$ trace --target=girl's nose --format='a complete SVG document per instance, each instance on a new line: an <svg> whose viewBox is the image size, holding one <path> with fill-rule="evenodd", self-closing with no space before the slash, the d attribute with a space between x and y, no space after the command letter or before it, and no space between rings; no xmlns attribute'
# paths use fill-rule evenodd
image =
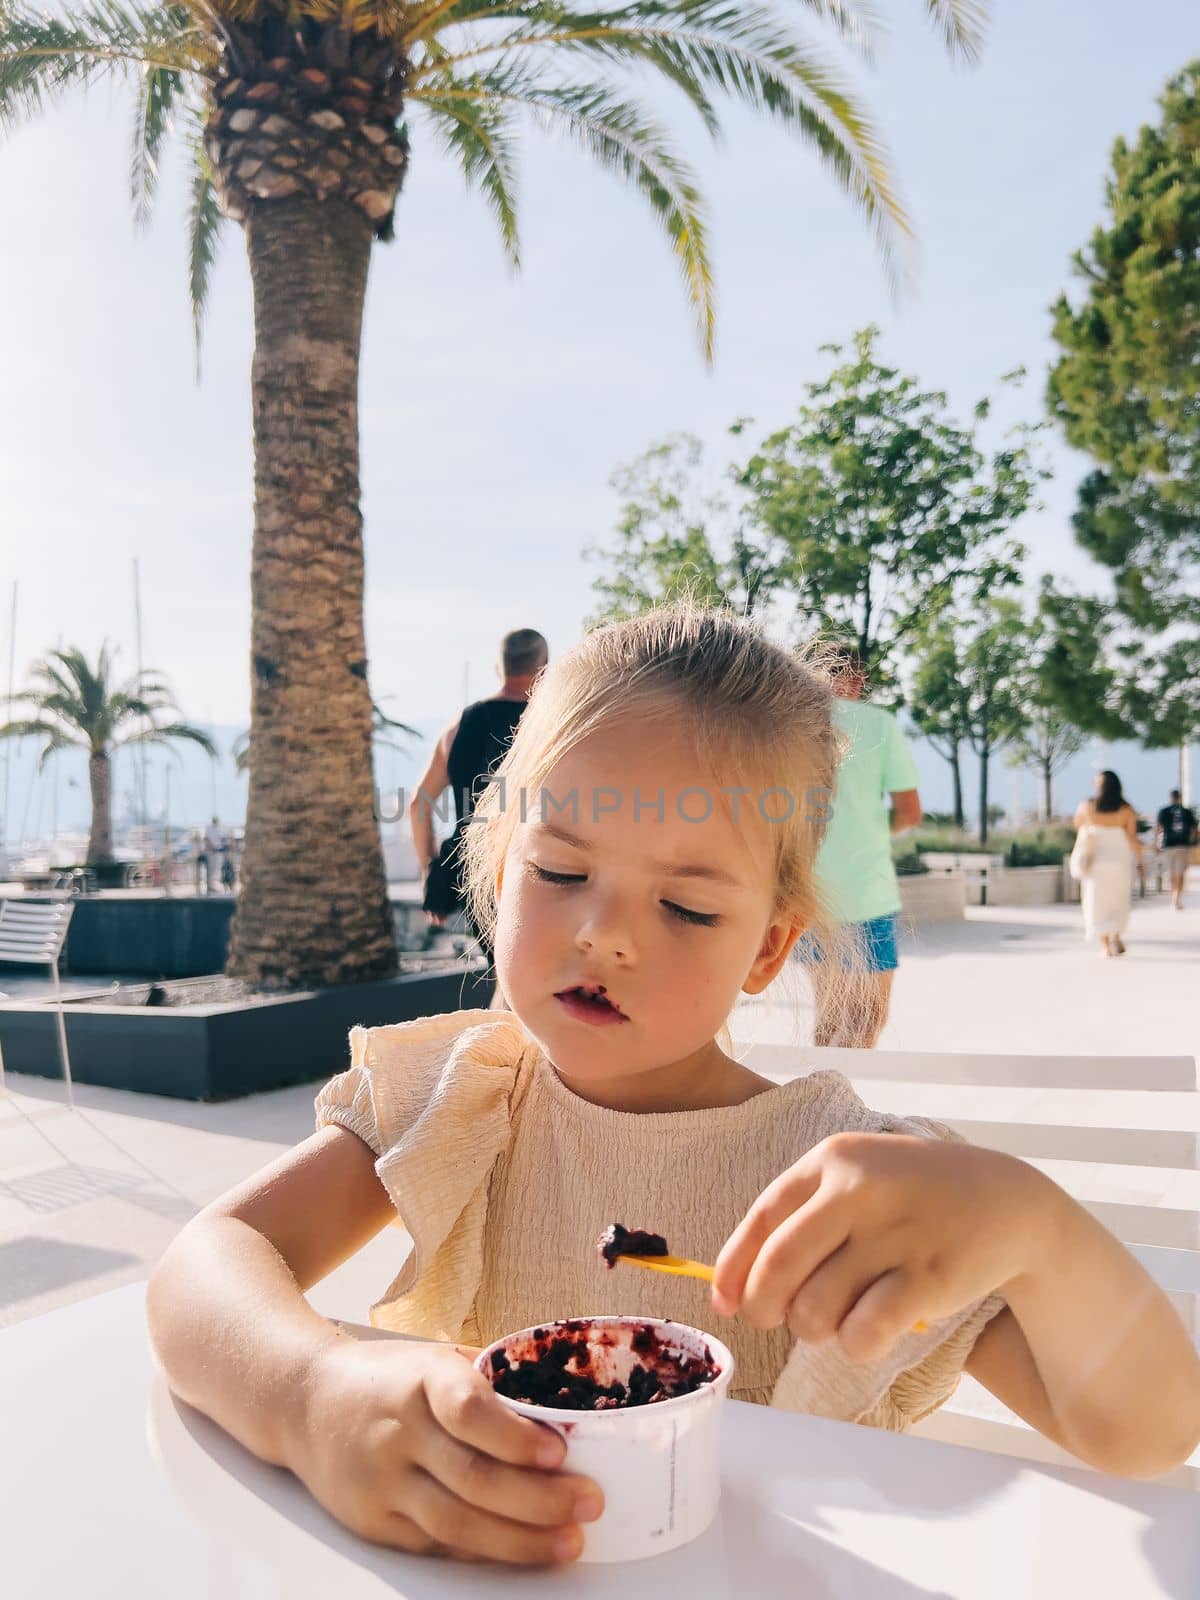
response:
<svg viewBox="0 0 1200 1600"><path fill-rule="evenodd" d="M629 929L610 911L595 909L578 930L576 937L577 948L588 953L597 952L607 957L618 960L627 960L633 947Z"/></svg>

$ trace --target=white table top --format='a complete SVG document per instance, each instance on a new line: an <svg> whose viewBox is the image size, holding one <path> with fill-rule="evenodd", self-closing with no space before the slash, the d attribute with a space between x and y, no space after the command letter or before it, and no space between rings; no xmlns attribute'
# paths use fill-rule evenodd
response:
<svg viewBox="0 0 1200 1600"><path fill-rule="evenodd" d="M1034 1600L1038 1597L1149 1600L1200 1595L1200 1503L1187 1491L1050 1468L921 1440L728 1402L724 1425L724 1492L719 1520L705 1536L682 1550L640 1563L538 1571L495 1568L412 1557L362 1542L328 1517L288 1473L261 1463L207 1420L173 1398L152 1363L143 1323L143 1287L135 1284L0 1332L0 1594L23 1600L431 1600L462 1600L463 1596L730 1597L778 1600Z"/></svg>

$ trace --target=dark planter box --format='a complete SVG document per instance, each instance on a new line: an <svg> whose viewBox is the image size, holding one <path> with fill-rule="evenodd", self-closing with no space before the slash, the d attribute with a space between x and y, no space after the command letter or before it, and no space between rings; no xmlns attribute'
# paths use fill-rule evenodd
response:
<svg viewBox="0 0 1200 1600"><path fill-rule="evenodd" d="M82 975L118 973L168 979L194 977L221 971L224 966L236 900L232 894L147 894L141 890L84 896L77 898L64 953L63 971ZM403 950L420 949L427 935L427 921L419 905L392 896L398 946Z"/></svg>
<svg viewBox="0 0 1200 1600"><path fill-rule="evenodd" d="M489 1004L491 988L478 957L469 967L461 963L368 983L289 994L259 1000L174 1007L103 1005L92 995L66 1001L64 1008L72 1072L76 1081L184 1099L218 1100L328 1077L349 1065L347 1033L354 1024L382 1025ZM49 1077L61 1077L53 1002L10 1002L0 1005L0 1042L7 1070Z"/></svg>
<svg viewBox="0 0 1200 1600"><path fill-rule="evenodd" d="M134 892L81 897L75 903L65 950L64 969L75 974L141 974L156 978L187 978L220 971L224 965L235 901L233 895L150 895Z"/></svg>

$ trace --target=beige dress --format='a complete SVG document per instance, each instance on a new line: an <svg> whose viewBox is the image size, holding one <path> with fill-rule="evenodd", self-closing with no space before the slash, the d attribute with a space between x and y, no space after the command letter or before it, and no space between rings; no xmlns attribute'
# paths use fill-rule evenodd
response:
<svg viewBox="0 0 1200 1600"><path fill-rule="evenodd" d="M1085 937L1090 943L1102 938L1119 938L1125 933L1131 916L1136 857L1123 823L1124 810L1109 815L1115 820L1099 821L1094 804L1086 801L1077 814L1077 823L1082 841L1089 857L1087 869L1081 881L1081 906L1085 927Z"/></svg>
<svg viewBox="0 0 1200 1600"><path fill-rule="evenodd" d="M472 1010L351 1032L351 1068L328 1082L316 1100L317 1125L338 1124L356 1133L377 1154L376 1168L414 1247L371 1312L373 1325L437 1339L484 1345L504 1333L560 1317L620 1313L667 1318L700 1327L729 1344L736 1358L733 1397L902 1430L949 1398L980 1330L1005 1302L996 1294L921 1332L905 1334L885 1359L852 1364L836 1344L798 1345L785 1327L765 1333L713 1315L706 1285L689 1279L604 1267L593 1245L603 1228L614 1220L664 1233L677 1252L711 1261L752 1201L776 1176L829 1134L849 1130L955 1137L937 1124L871 1112L839 1073L820 1071L764 1092L736 1107L639 1115L597 1107L568 1091L539 1047L512 1012Z"/></svg>

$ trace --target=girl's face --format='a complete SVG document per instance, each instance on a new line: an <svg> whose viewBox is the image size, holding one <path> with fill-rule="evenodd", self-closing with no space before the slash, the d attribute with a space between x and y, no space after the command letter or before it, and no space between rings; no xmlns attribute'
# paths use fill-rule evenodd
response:
<svg viewBox="0 0 1200 1600"><path fill-rule="evenodd" d="M518 823L498 881L497 974L507 1001L571 1087L635 1109L639 1100L729 1066L713 1040L742 990L756 994L775 977L801 929L790 917L776 917L772 827L759 813L757 792L741 793L732 818L733 796L701 771L689 743L666 727L621 723L590 736L558 764L539 793L525 796L526 821ZM614 1010L593 1009L571 991L601 984ZM779 795L763 802L769 816L781 810ZM519 808L522 797L509 795L505 803Z"/></svg>

